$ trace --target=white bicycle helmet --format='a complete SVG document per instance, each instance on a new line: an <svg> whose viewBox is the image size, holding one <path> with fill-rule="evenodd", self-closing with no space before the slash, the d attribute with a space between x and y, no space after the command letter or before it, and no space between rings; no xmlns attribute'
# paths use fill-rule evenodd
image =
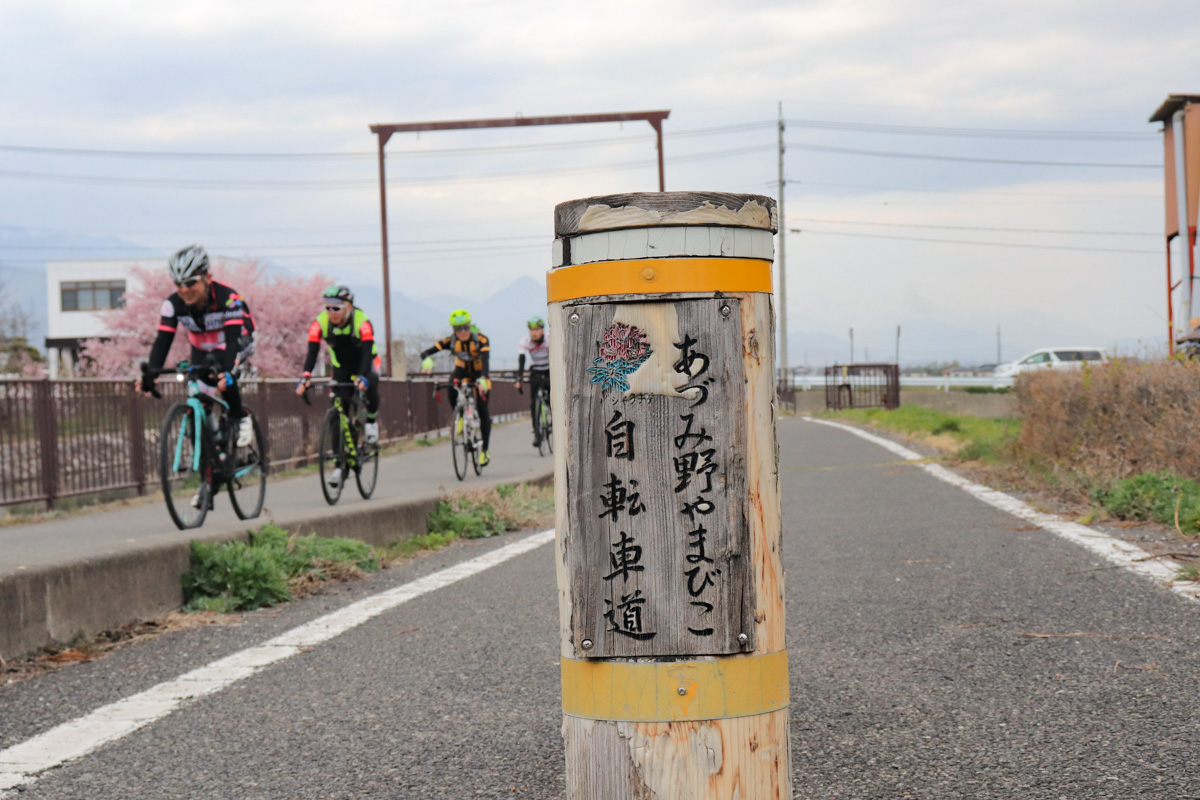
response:
<svg viewBox="0 0 1200 800"><path fill-rule="evenodd" d="M199 277L208 273L209 265L209 258L204 248L198 245L193 245L177 251L169 260L168 269L171 278L177 284Z"/></svg>

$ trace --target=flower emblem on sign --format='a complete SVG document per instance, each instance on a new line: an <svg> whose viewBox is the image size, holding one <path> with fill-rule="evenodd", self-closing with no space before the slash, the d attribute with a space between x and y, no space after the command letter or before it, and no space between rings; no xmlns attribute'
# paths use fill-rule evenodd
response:
<svg viewBox="0 0 1200 800"><path fill-rule="evenodd" d="M591 375L591 383L600 385L602 392L613 388L625 393L630 388L626 378L635 371L648 359L652 352L647 334L635 326L615 323L604 331L601 339L597 342L598 354L588 371Z"/></svg>

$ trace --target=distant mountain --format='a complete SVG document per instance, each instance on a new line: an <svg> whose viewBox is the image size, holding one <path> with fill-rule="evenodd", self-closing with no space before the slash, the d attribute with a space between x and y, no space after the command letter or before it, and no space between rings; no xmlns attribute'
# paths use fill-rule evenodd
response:
<svg viewBox="0 0 1200 800"><path fill-rule="evenodd" d="M517 343L526 335L528 318L536 314L545 317L546 311L544 283L523 275L483 301L476 302L454 295L442 294L416 299L400 292L391 292L391 302L393 337L423 343L450 334L449 312L458 308L468 309L481 331L489 337L493 347L491 362L496 368L515 368L517 364ZM377 309L365 301L362 306L372 318L382 321L383 313L381 299Z"/></svg>

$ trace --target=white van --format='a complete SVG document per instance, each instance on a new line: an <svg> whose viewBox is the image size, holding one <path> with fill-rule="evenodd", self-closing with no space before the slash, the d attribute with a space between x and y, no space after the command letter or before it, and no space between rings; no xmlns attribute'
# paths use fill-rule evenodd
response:
<svg viewBox="0 0 1200 800"><path fill-rule="evenodd" d="M1104 348L1094 347L1055 347L1039 349L1015 361L997 366L994 372L995 377L1012 377L1025 372L1043 369L1079 369L1087 363L1099 364L1107 361L1108 357Z"/></svg>

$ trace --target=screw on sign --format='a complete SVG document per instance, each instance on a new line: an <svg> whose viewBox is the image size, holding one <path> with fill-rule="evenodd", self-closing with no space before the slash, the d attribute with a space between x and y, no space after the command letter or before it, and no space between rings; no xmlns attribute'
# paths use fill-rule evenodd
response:
<svg viewBox="0 0 1200 800"><path fill-rule="evenodd" d="M789 798L788 699L775 432L770 270L777 219L771 198L713 193L660 193L591 198L560 204L556 210L556 262L548 277L554 406L560 416L555 427L557 532L564 723L569 798Z"/></svg>

